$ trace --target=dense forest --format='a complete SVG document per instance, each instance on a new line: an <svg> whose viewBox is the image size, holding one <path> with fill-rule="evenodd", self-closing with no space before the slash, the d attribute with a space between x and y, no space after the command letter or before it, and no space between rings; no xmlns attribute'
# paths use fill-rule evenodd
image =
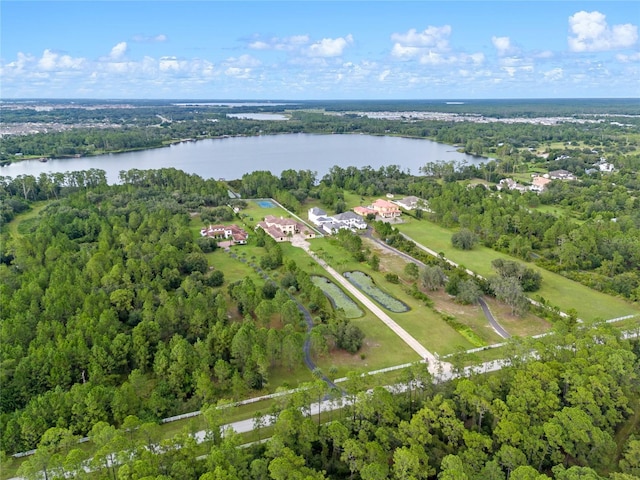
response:
<svg viewBox="0 0 640 480"><path fill-rule="evenodd" d="M245 197L273 198L300 215L313 203L336 213L347 211L354 198L415 194L426 202L408 214L450 229L455 248L473 249L476 242L519 259L492 263L498 276L484 282L419 250L391 224L369 220L377 237L427 264L410 272L415 284L407 292L429 304L429 292L442 287L457 303L474 303L483 294L496 296L519 315L540 285L541 277L526 265L533 263L611 295L640 302L640 200L637 102L593 100L577 111L574 104L542 101L448 105L429 102L332 102L226 108L136 102L128 108L105 107L3 110L3 123L54 122L78 127L47 133L3 136L0 160L92 154L162 146L179 139L286 133L359 133L424 137L455 145L466 152L496 157L479 167L440 162L426 163L417 176L392 165L376 169L335 166L320 179L312 170L254 171L226 184L173 169L121 171L118 185L108 185L102 170L0 177L0 468L12 464L11 454L35 448L18 472L26 478L201 479L368 479L571 480L575 478L629 480L640 478L639 388L640 352L636 331L623 332L606 323L585 324L550 313L554 333L538 339L510 339L499 371L463 370L470 360L462 353L452 356L453 379L432 376L423 363L404 370L397 391L383 388L367 376L351 374L339 390L323 380L310 383L252 419L260 439L271 439L240 449L241 437L221 430L229 411L215 406L270 391L270 381L307 364L306 347L312 357L342 350L357 353L364 333L333 306L300 265L283 255L283 248L260 230L251 232L250 241L261 253L250 262L257 275L231 281L216 262L217 241L198 235L202 223L242 221L243 199L230 197L229 188ZM403 111L412 110L508 117L569 116L586 120L607 113L606 120L554 124L373 119L356 112ZM527 184L531 174L566 168L577 174L577 181L553 180L542 194L495 188L500 180L513 177ZM204 442L195 441L193 424L171 439L163 438L158 422L164 417L201 409L206 428ZM331 241L357 261L378 269L380 259L364 246L361 236L344 231ZM270 122L229 118L225 114L244 111L287 113L288 121ZM325 399L343 407L321 417L310 416L311 404ZM603 158L615 164L615 171L603 174L592 167ZM88 435L92 449L79 448L77 440Z"/></svg>
<svg viewBox="0 0 640 480"><path fill-rule="evenodd" d="M256 242L265 249L259 265L267 270L283 269L281 283L257 282L249 278L228 284L222 271L209 267L205 254L217 246L207 238L195 238L189 226L189 213L201 211L211 216L228 197L226 188L217 182L170 170L121 172L122 185L108 186L103 180L76 186L58 185L49 192L37 181L25 200L42 196L50 199L35 222L26 222L18 239L2 241L1 296L2 393L0 397L1 449L11 453L35 447L49 426L65 427L75 434L86 435L98 420L120 425L128 415L154 420L199 408L202 403L225 398L242 399L250 389L262 390L273 368L291 369L300 362L306 326L297 303L303 302L324 327L311 346L320 349L335 344L356 352L361 334L344 318L335 316L325 296L295 264L283 260L279 245L269 237L258 232ZM20 179L5 185L3 203L24 207Z"/></svg>
<svg viewBox="0 0 640 480"><path fill-rule="evenodd" d="M203 454L186 435L173 439L170 453L157 446L157 460L148 459L149 449L158 442L152 423L165 416L191 410L224 398L242 398L252 389L262 389L273 368L291 368L300 361L305 328L295 299L297 295L326 326L316 338L315 349L348 345L344 317L335 316L322 293L296 265L283 258L278 245L263 236L256 240L265 247L261 267L282 269L281 285L249 279L228 284L219 270L209 268L205 253L216 246L189 230L189 211L215 216L229 197L221 183L172 170L121 172L122 185L108 186L99 171L73 172L54 178L11 179L3 181L3 203L19 207L5 212L8 220L36 199L49 199L36 221L24 221L18 241L2 243L2 397L2 450L9 453L38 446L52 471L82 457L69 440L87 434L103 447L103 455L116 457L122 449L136 453L103 470L105 476L181 478L531 478L599 478L595 472L638 473L637 440L616 434L627 421L636 430L638 351L607 325L588 327L558 320L555 335L535 343L514 341L507 368L498 373L439 384L419 365L411 371L417 381L409 391L396 397L380 387L365 395L366 380L351 379L346 391L348 402L337 422L318 426L299 409L325 393L297 397L279 416L269 443L246 450L235 450L237 438L215 434L223 417L212 411L207 461L193 462L190 455ZM447 224L458 223L475 230L474 218L505 219L531 209L526 197L514 192L498 201L494 191L426 178L420 181L392 167L346 171L337 166L315 186L311 171L285 172L279 179L264 171L247 174L236 184L246 195L299 191L335 207L347 182L388 190L418 191L428 199L433 219ZM607 196L621 206L618 220L600 234L592 226L583 230L612 248L637 248L637 200ZM546 232L565 226L567 235L585 225L549 215L533 216L531 220L512 223L517 230L494 225L488 230L499 238L506 235L544 242ZM23 464L25 474L42 471L38 454ZM628 250L621 261L634 261L636 250ZM632 269L623 271L631 281L638 281ZM533 347L538 353L535 359L525 360ZM608 478L635 478L613 474ZM105 461L99 454L92 462Z"/></svg>

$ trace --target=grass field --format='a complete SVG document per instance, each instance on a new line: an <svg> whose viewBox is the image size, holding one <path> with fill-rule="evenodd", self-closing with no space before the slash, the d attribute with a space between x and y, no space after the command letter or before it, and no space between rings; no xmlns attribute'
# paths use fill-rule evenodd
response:
<svg viewBox="0 0 640 480"><path fill-rule="evenodd" d="M470 328L488 345L504 341L490 326L479 305L462 305L453 301L452 297L442 290L427 293L438 311L454 316L457 321ZM548 322L530 313L520 317L512 315L510 307L503 304L490 297L484 298L497 321L512 335L527 336L543 333L549 330L551 326ZM389 271L397 274L408 283L412 280L404 275L405 260L370 242L369 244L381 258L381 271Z"/></svg>
<svg viewBox="0 0 640 480"><path fill-rule="evenodd" d="M344 376L350 371L368 371L420 360L419 356L401 340L383 323L356 300L352 299L366 315L350 320L361 329L365 335L365 341L359 352L353 355L343 351L336 350L323 357L314 359L326 375L333 365L337 368L336 378ZM282 246L284 258L294 260L297 266L311 275L327 275L325 270L321 267L304 251L287 243L283 243ZM348 262L346 255L341 249L331 246L326 239L316 239L311 242L312 249L316 246L320 248L326 247L347 266L359 266L360 264L354 261Z"/></svg>
<svg viewBox="0 0 640 480"><path fill-rule="evenodd" d="M575 309L579 317L585 319L606 319L631 314L640 313L640 307L631 304L621 299L603 294L559 275L540 268L533 264L528 264L529 267L541 273L543 280L541 289L531 295L534 299L543 298L552 305L556 306L562 310ZM398 225L399 230L408 235L417 242L438 252L444 253L445 257L485 277L496 275L491 266L491 261L497 258L519 261L520 260L482 246L476 246L472 251L465 251L454 249L451 245L451 236L454 231L446 229L426 220L418 221L414 219L407 218L407 223Z"/></svg>
<svg viewBox="0 0 640 480"><path fill-rule="evenodd" d="M377 284L391 295L405 302L410 308L409 312L401 313L387 312L395 321L429 350L442 355L454 352L461 348L465 350L474 347L470 342L450 326L438 315L419 301L411 297L406 293L404 285L391 283L386 280L382 271L375 272L367 266L359 263L350 258L346 252L339 247L333 245L326 239L316 239L311 244L311 248L334 268L341 273L352 270L363 270L372 277ZM403 362L397 360L396 364ZM376 319L385 328L383 324Z"/></svg>
<svg viewBox="0 0 640 480"><path fill-rule="evenodd" d="M23 236L20 232L20 225L24 222L29 222L35 220L40 212L49 202L43 201L41 202L35 202L31 204L31 209L27 211L16 216L7 226L8 232L12 238L17 239Z"/></svg>

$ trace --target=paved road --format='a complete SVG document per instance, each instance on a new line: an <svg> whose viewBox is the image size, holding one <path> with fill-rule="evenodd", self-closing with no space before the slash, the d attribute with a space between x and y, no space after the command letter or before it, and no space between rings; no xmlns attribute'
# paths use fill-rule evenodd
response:
<svg viewBox="0 0 640 480"><path fill-rule="evenodd" d="M505 339L511 338L511 335L497 322L484 299L481 296L478 301L483 311L491 326L498 335Z"/></svg>
<svg viewBox="0 0 640 480"><path fill-rule="evenodd" d="M389 245L385 242L373 236L371 227L368 227L364 234L364 236L382 248L387 250L404 259L409 262L411 262L421 267L427 266L422 262L407 254Z"/></svg>
<svg viewBox="0 0 640 480"><path fill-rule="evenodd" d="M339 388L325 374L321 372L311 357L310 346L310 332L314 325L314 320L310 313L296 297L287 292L289 298L295 302L305 321L307 333L303 346L303 359L306 365L315 376L316 371L320 371L320 379L321 379L331 388ZM249 265L266 280L276 283L261 268L254 263L250 262Z"/></svg>
<svg viewBox="0 0 640 480"><path fill-rule="evenodd" d="M340 284L393 331L428 364L429 371L433 374L451 370L451 365L446 362L441 362L434 354L429 351L390 317L385 312L340 274L312 252L309 247L308 242L298 241L294 245L302 248Z"/></svg>
<svg viewBox="0 0 640 480"><path fill-rule="evenodd" d="M377 238L373 237L371 228L368 228L364 235L379 246L401 257L410 262L412 262L419 266L425 267L424 263L397 249L389 245ZM484 299L480 298L479 301L481 307L490 325L499 336L505 339L512 337L497 321L488 307ZM440 258L440 255L434 251L417 243L404 234L400 234L414 243L419 248L433 256ZM484 278L467 269L466 272L475 277ZM457 267L457 264L445 258L444 260L453 266Z"/></svg>

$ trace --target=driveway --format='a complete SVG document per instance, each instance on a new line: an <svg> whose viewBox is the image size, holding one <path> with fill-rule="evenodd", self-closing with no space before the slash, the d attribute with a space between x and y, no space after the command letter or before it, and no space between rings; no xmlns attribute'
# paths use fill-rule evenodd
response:
<svg viewBox="0 0 640 480"><path fill-rule="evenodd" d="M303 249L322 267L342 286L391 329L395 333L428 364L429 371L434 375L439 375L443 373L448 373L451 369L451 364L439 360L434 354L429 351L371 300L339 273L312 252L309 247L309 243L303 240L294 242L292 244Z"/></svg>

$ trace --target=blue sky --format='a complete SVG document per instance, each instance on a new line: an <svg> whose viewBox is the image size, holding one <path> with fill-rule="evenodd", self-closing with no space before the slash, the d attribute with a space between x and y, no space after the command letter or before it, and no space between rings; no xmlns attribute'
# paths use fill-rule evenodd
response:
<svg viewBox="0 0 640 480"><path fill-rule="evenodd" d="M213 99L393 99L640 97L640 2L634 1L369 1L259 1L255 2L235 1L4 1L0 2L0 98L158 98Z"/></svg>

